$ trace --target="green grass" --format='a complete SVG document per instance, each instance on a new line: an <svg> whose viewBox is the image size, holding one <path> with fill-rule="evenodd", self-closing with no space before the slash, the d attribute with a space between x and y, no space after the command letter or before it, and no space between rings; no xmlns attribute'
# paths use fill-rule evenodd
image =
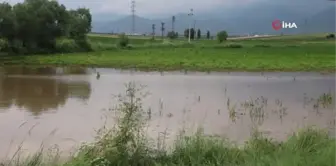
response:
<svg viewBox="0 0 336 166"><path fill-rule="evenodd" d="M89 40L94 44L98 42L103 43L117 44L117 43L119 39L114 37L109 37L93 36L88 36ZM139 44L143 44L151 42L159 43L163 41L159 40L153 40L155 41L149 40L152 38L130 38L130 44L136 45Z"/></svg>
<svg viewBox="0 0 336 166"><path fill-rule="evenodd" d="M287 141L283 142L276 142L266 138L254 138L248 141L244 147L238 147L228 143L224 139L218 138L206 137L199 134L191 137L185 137L177 142L171 153L152 154L149 152L145 152L141 154L133 154L133 156L121 157L106 157L103 155L97 158L94 154L90 154L90 156L83 155L67 163L66 166L90 166L93 161L102 161L111 165L153 165L166 166L164 165L187 166L191 165L218 166L226 165L245 166L285 166L289 165L302 166L331 166L335 165L335 140L330 138L322 132L310 129L302 131L293 136L289 137Z"/></svg>
<svg viewBox="0 0 336 166"><path fill-rule="evenodd" d="M9 166L191 166L220 166L224 165L237 166L335 166L335 139L331 138L322 131L309 129L298 132L283 142L276 142L266 138L251 138L242 148L229 143L225 139L212 137L208 137L198 134L194 136L181 138L175 145L170 154L163 151L150 151L148 147L143 147L143 145L135 146L134 149L124 149L134 153L128 154L123 150L118 150L118 145L115 144L115 139L110 139L111 142L104 142L106 147L96 145L95 148L86 148L76 156L65 162L61 162L56 158L44 158L41 152L27 159L21 159L20 163L5 164Z"/></svg>
<svg viewBox="0 0 336 166"><path fill-rule="evenodd" d="M236 166L331 166L335 165L335 138L330 137L326 131L310 128L299 131L292 135L286 140L282 142L278 142L263 136L256 130L249 141L241 146L236 145L221 137L207 136L200 130L192 136L182 135L178 136L175 143L170 150L164 147L164 141L154 146L145 134L148 121L147 111L143 110L141 101L142 97L138 95L141 89L137 88L134 83L128 83L126 91L126 95L120 97L121 104L114 110L119 114L117 127L113 129L99 130L96 142L82 146L77 155L70 158L69 160L61 162L57 153L48 158L44 155L45 153L41 150L30 158L26 159L5 161L3 165L14 166L221 166L225 165ZM158 140L165 140L165 138L158 138Z"/></svg>
<svg viewBox="0 0 336 166"><path fill-rule="evenodd" d="M69 54L44 56L46 55L26 56L0 57L1 62L6 65L82 65L99 67L130 68L135 68L143 70L177 70L182 69L204 71L224 71L228 70L245 71L335 71L335 58L333 46L321 45L322 46L309 45L298 47L271 47L267 48L259 47L231 48L218 47L212 48L176 48L172 47L162 48L142 48L131 50L118 50L97 52L85 53L79 53Z"/></svg>
<svg viewBox="0 0 336 166"><path fill-rule="evenodd" d="M148 39L131 39L131 46L127 49L120 49L116 47L118 38L94 36L88 36L96 52L47 55L21 56L0 56L0 62L5 65L81 65L99 67L108 67L126 69L135 68L141 70L178 70L182 69L186 70L209 71L320 71L335 72L335 40L327 40L324 36L302 37L303 36L291 37L286 36L280 37L274 37L258 39L230 40L224 43L220 44L213 40L195 40L191 45L182 40L168 41L170 40L156 40L152 41Z"/></svg>

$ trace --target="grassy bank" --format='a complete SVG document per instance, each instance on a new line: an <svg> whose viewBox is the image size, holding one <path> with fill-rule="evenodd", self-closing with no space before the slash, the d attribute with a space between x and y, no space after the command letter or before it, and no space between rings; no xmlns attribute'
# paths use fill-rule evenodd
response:
<svg viewBox="0 0 336 166"><path fill-rule="evenodd" d="M335 139L329 138L324 132L310 129L301 131L290 137L284 142L275 142L270 139L257 137L251 139L246 143L244 147L237 147L221 138L204 137L200 134L190 137L186 137L178 141L170 153L160 150L160 151L151 149L140 142L142 140L136 140L138 144L133 147L126 147L117 142L117 138L112 139L107 139L103 142L97 143L96 147L87 147L82 150L78 156L71 158L68 162L60 161L58 157L45 158L42 152L36 154L30 158L26 159L21 159L20 163L13 162L11 163L7 162L2 165L9 166L188 166L192 165L197 166L220 166L224 165L241 166L335 166Z"/></svg>
<svg viewBox="0 0 336 166"><path fill-rule="evenodd" d="M224 71L228 70L243 71L335 71L335 58L334 51L329 46L319 47L309 46L304 48L298 47L279 47L265 48L261 47L240 48L148 48L129 50L120 50L85 53L75 53L71 54L44 56L46 55L26 56L1 57L0 61L6 65L82 65L100 67L106 67L121 68L125 69L134 68L142 70L177 70L182 69L204 71Z"/></svg>
<svg viewBox="0 0 336 166"><path fill-rule="evenodd" d="M72 157L68 161L61 163L57 154L52 155L52 157L46 158L45 154L42 150L30 158L21 160L17 162L16 157L0 165L17 166L191 166L221 166L225 165L242 166L282 166L286 165L295 166L331 166L335 165L335 139L328 136L327 133L321 130L311 128L299 131L282 142L277 142L264 136L258 132L257 126L250 140L246 142L243 146L237 146L231 143L224 138L212 136L205 136L201 129L194 135L190 136L186 135L181 132L171 149L166 148L165 140L166 134L155 143L146 136L146 125L150 119L147 110L143 110L142 105L140 91L133 83L129 83L126 90L126 94L120 97L120 105L114 110L118 115L118 123L117 127L108 129L104 128L99 132L96 142L82 146L77 155Z"/></svg>
<svg viewBox="0 0 336 166"><path fill-rule="evenodd" d="M84 53L79 53L46 55L24 56L0 56L0 62L5 65L81 65L99 67L107 67L127 69L135 68L141 70L178 70L183 69L187 70L208 71L306 71L324 71L335 72L335 40L327 40L323 37L288 37L284 36L283 38L275 37L260 39L230 40L222 44L218 44L213 40L201 40L188 44L183 41L163 41L157 40L151 41L148 39L133 39L130 41L131 45L128 49L118 49L116 46L118 39L109 37L90 36L90 40L94 48L99 51Z"/></svg>

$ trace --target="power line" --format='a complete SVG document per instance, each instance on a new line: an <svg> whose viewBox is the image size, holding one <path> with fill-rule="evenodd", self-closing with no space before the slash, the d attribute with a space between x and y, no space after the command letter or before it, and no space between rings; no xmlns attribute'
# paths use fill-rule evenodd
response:
<svg viewBox="0 0 336 166"><path fill-rule="evenodd" d="M132 19L132 33L135 34L135 0L133 0L131 1L131 5Z"/></svg>
<svg viewBox="0 0 336 166"><path fill-rule="evenodd" d="M190 38L191 34L191 23L189 23L189 26L188 39L189 44L191 42L191 38L190 40L191 36ZM191 7L190 12L189 14L188 12L188 16L192 17L194 15L193 10Z"/></svg>

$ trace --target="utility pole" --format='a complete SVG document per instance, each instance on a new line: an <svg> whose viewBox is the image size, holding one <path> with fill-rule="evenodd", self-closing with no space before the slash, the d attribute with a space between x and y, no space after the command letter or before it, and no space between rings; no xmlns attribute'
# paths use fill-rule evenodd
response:
<svg viewBox="0 0 336 166"><path fill-rule="evenodd" d="M189 23L189 31L188 42L191 43L191 38L190 40L191 36L190 38L191 34L191 23ZM192 18L193 14L193 10L191 7L190 12L188 15L189 16Z"/></svg>
<svg viewBox="0 0 336 166"><path fill-rule="evenodd" d="M134 36L135 33L135 0L133 0L131 1L131 5L132 19L132 32Z"/></svg>
<svg viewBox="0 0 336 166"><path fill-rule="evenodd" d="M194 20L194 39L197 38L198 31L196 29L196 20Z"/></svg>

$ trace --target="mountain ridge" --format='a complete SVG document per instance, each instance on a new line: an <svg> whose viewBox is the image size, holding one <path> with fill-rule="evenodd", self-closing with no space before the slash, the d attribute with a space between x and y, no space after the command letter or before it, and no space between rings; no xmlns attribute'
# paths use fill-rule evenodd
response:
<svg viewBox="0 0 336 166"><path fill-rule="evenodd" d="M215 33L222 30L226 30L230 34L234 35L241 34L249 34L253 33L264 34L274 34L283 33L290 34L311 32L310 33L323 31L324 32L335 32L335 6L327 7L320 11L303 11L293 10L284 5L276 6L278 5L272 5L256 6L247 8L243 11L239 10L235 11L215 11L208 13L204 13L196 15L191 18L185 13L180 13L176 14L175 29L178 33L182 33L190 24L193 28L196 21L195 27L203 32L210 29L210 32ZM120 19L112 21L104 21L99 23L95 22L93 24L93 32L109 33L113 32L117 33L124 32L128 33L131 32L132 20L132 16L127 16ZM161 22L164 22L166 31L171 31L172 27L172 18L150 19L144 17L136 16L135 20L137 33L152 33L152 24L156 24L156 33L161 34L160 27L161 29ZM271 22L276 19L279 19L288 22L294 22L298 25L298 29L283 29L280 31L275 31L272 29ZM308 26L311 28L303 28Z"/></svg>

